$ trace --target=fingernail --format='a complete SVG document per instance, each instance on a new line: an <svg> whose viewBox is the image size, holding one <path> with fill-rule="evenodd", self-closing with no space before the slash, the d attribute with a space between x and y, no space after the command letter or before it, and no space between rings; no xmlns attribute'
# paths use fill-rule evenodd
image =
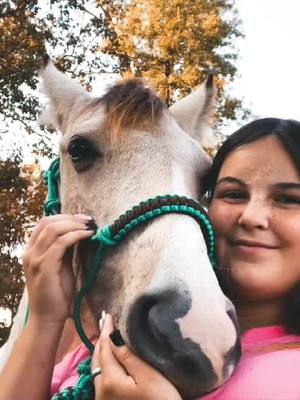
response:
<svg viewBox="0 0 300 400"><path fill-rule="evenodd" d="M119 330L115 330L110 334L110 338L114 345L118 347L125 345L125 343L123 339Z"/></svg>
<svg viewBox="0 0 300 400"><path fill-rule="evenodd" d="M102 330L104 325L106 314L104 310L103 310L101 314L101 317L99 321L99 327L101 333Z"/></svg>
<svg viewBox="0 0 300 400"><path fill-rule="evenodd" d="M92 220L94 218L90 216L85 214L75 214L73 215L84 219Z"/></svg>
<svg viewBox="0 0 300 400"><path fill-rule="evenodd" d="M95 221L93 219L85 223L86 227L86 230L90 230L96 232L98 228L98 227Z"/></svg>

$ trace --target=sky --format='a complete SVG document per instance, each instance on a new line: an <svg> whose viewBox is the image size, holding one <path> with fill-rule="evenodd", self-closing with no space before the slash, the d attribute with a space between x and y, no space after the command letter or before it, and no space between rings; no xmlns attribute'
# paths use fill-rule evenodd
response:
<svg viewBox="0 0 300 400"><path fill-rule="evenodd" d="M299 102L300 90L300 54L299 50L300 34L300 0L236 0L237 7L239 12L245 37L239 41L239 50L240 58L237 65L240 76L233 85L234 93L244 98L246 103L256 117L274 117L300 119L300 106Z"/></svg>

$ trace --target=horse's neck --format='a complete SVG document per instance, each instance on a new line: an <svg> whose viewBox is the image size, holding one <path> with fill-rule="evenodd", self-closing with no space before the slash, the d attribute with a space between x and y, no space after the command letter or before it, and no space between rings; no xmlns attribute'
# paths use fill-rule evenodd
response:
<svg viewBox="0 0 300 400"><path fill-rule="evenodd" d="M65 324L61 339L60 340L56 355L55 364L59 363L67 354L71 352L82 343L82 342L77 332L75 327L74 320L70 318L68 318ZM95 338L99 336L99 329L95 321L93 316L87 307L85 308L82 316L81 321L85 331L86 335L90 338Z"/></svg>

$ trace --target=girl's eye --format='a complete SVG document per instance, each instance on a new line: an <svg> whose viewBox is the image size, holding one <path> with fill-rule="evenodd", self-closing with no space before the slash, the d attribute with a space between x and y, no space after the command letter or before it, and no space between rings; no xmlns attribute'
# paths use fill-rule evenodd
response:
<svg viewBox="0 0 300 400"><path fill-rule="evenodd" d="M300 197L284 195L283 195L276 198L276 202L277 202L284 205L300 205Z"/></svg>
<svg viewBox="0 0 300 400"><path fill-rule="evenodd" d="M228 191L223 193L222 197L225 199L232 200L242 200L247 198L246 194L242 192L238 191L235 191L231 190L233 191Z"/></svg>

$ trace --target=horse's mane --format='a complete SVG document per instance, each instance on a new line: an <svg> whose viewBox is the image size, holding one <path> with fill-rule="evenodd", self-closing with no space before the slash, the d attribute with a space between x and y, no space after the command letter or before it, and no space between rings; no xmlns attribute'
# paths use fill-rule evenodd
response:
<svg viewBox="0 0 300 400"><path fill-rule="evenodd" d="M114 141L120 137L121 131L125 128L129 128L150 127L159 120L164 110L167 106L146 84L143 80L135 78L136 79L123 80L117 83L108 90L101 98L97 98L92 104L92 106L100 104L104 104L107 115L106 118L106 123L107 129Z"/></svg>

